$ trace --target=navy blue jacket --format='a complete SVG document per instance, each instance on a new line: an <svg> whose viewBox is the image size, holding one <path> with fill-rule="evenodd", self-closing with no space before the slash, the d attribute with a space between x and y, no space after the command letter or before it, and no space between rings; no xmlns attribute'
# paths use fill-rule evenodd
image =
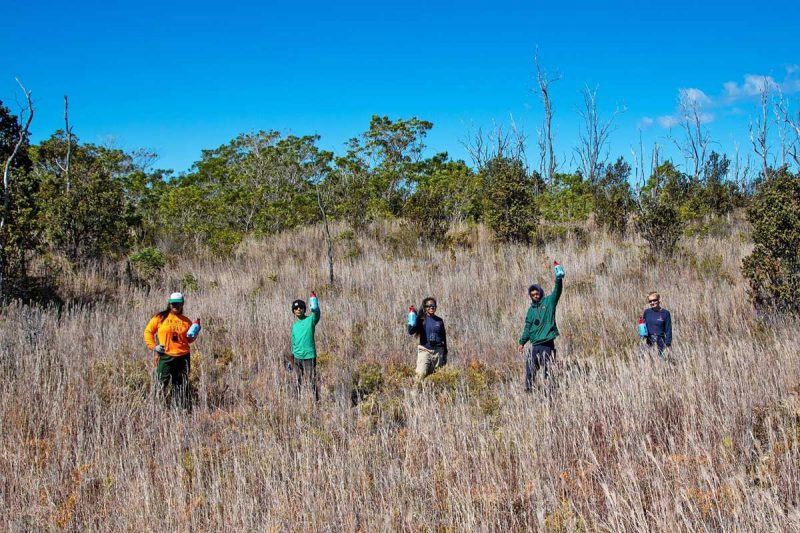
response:
<svg viewBox="0 0 800 533"><path fill-rule="evenodd" d="M647 339L647 343L651 345L655 342L660 350L665 347L670 347L672 342L672 328L670 312L662 308L657 311L651 308L644 309L643 316L646 323L648 335Z"/></svg>
<svg viewBox="0 0 800 533"><path fill-rule="evenodd" d="M425 314L417 317L417 323L413 326L407 326L408 333L411 335L418 335L420 345L432 350L437 348L442 347L444 356L448 353L445 327L443 320L437 316L427 317ZM427 334L426 325L427 320L436 321L432 325L434 332L433 338L429 339Z"/></svg>

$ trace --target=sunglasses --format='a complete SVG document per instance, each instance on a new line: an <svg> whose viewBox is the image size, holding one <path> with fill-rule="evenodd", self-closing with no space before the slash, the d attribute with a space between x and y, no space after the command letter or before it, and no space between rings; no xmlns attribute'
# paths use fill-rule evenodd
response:
<svg viewBox="0 0 800 533"><path fill-rule="evenodd" d="M430 309L435 309L438 307L435 305L426 305L423 307Z"/></svg>
<svg viewBox="0 0 800 533"><path fill-rule="evenodd" d="M296 310L301 309L299 310L303 310L307 309L303 306L295 305L296 306L292 306L292 310Z"/></svg>
<svg viewBox="0 0 800 533"><path fill-rule="evenodd" d="M661 300L655 299L657 300L649 300L647 301L651 304L653 304L657 303Z"/></svg>

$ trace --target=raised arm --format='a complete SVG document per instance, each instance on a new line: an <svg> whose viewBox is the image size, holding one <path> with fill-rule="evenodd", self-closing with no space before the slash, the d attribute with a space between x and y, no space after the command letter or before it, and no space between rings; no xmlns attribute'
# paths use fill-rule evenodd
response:
<svg viewBox="0 0 800 533"><path fill-rule="evenodd" d="M555 285L553 293L553 305L557 305L560 299L563 289L563 279L560 277L555 277Z"/></svg>

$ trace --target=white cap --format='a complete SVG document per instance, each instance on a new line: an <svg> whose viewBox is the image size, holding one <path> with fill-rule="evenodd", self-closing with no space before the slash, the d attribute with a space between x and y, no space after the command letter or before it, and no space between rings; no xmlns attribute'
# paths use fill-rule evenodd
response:
<svg viewBox="0 0 800 533"><path fill-rule="evenodd" d="M178 292L175 292L170 295L168 302L171 303L184 303L184 297L182 293Z"/></svg>

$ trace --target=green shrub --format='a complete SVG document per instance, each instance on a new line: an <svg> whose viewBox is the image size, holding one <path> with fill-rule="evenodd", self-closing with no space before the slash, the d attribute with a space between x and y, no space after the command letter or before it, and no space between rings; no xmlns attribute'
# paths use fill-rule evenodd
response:
<svg viewBox="0 0 800 533"><path fill-rule="evenodd" d="M593 189L595 216L597 223L604 227L610 232L617 235L624 235L629 216L634 206L633 198L629 182L630 172L630 166L620 157L616 163L607 167L604 174Z"/></svg>
<svg viewBox="0 0 800 533"><path fill-rule="evenodd" d="M183 292L196 292L199 288L199 283L197 279L191 272L187 272L181 280L181 284Z"/></svg>
<svg viewBox="0 0 800 533"><path fill-rule="evenodd" d="M483 220L501 242L529 242L538 222L539 211L532 193L533 181L526 173L521 161L502 157L498 157L488 162L482 172L483 186Z"/></svg>
<svg viewBox="0 0 800 533"><path fill-rule="evenodd" d="M638 234L648 243L651 254L655 257L668 257L673 255L677 244L681 236L684 224L681 219L678 209L663 195L654 198L648 194L640 198L638 209L634 222Z"/></svg>
<svg viewBox="0 0 800 533"><path fill-rule="evenodd" d="M461 374L457 368L450 366L446 366L437 370L426 378L427 382L431 383L435 389L450 393L455 393L458 389L461 383Z"/></svg>
<svg viewBox="0 0 800 533"><path fill-rule="evenodd" d="M145 279L149 279L160 272L166 264L165 258L159 249L152 247L146 247L128 256L129 260L138 275Z"/></svg>
<svg viewBox="0 0 800 533"><path fill-rule="evenodd" d="M753 228L753 240L755 244L753 252L743 260L742 271L750 285L753 302L757 307L792 313L798 313L797 301L800 296L800 174L791 175L785 168L770 174L760 186L747 211L747 217Z"/></svg>
<svg viewBox="0 0 800 533"><path fill-rule="evenodd" d="M131 359L121 355L117 358L107 359L99 359L92 361L89 367L89 381L91 389L104 404L110 405L120 397L134 403L143 403L147 397L151 383L150 358L143 358Z"/></svg>
<svg viewBox="0 0 800 533"><path fill-rule="evenodd" d="M376 362L366 362L359 365L354 372L352 377L351 398L354 404L358 403L365 397L377 392L382 388L384 381L381 365Z"/></svg>

